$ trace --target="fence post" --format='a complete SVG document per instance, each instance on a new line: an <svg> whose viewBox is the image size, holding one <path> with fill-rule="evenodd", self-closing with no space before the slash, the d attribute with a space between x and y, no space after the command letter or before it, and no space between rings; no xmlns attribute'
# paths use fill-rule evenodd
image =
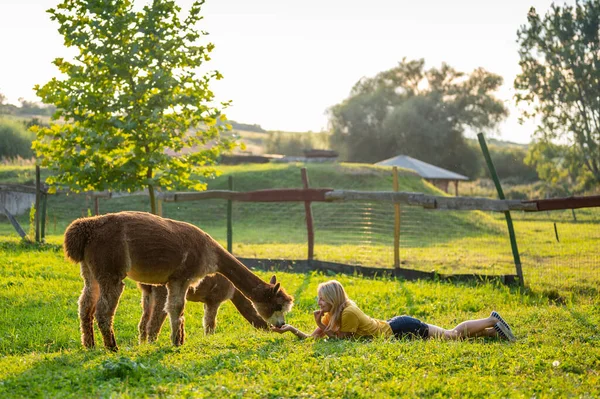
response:
<svg viewBox="0 0 600 399"><path fill-rule="evenodd" d="M40 208L41 184L40 169L39 165L36 165L36 187L35 210L35 214L34 218L35 228L35 242L38 243L40 242L40 218L39 214Z"/></svg>
<svg viewBox="0 0 600 399"><path fill-rule="evenodd" d="M399 269L400 265L400 250L399 246L400 238L400 233L401 211L399 203L394 203L395 216L394 233L394 267ZM398 168L393 166L393 188L395 192L399 192L398 172Z"/></svg>
<svg viewBox="0 0 600 399"><path fill-rule="evenodd" d="M511 246L517 274L521 286L525 287L521 263L515 234L510 211L506 211L504 212L508 228ZM478 133L478 139L490 173L496 187L498 193L499 199L504 200L505 198L500 182L486 144L483 133Z"/></svg>
<svg viewBox="0 0 600 399"><path fill-rule="evenodd" d="M95 216L98 216L99 214L99 197L95 196L94 197L94 212Z"/></svg>
<svg viewBox="0 0 600 399"><path fill-rule="evenodd" d="M43 193L42 199L41 210L41 241L43 242L45 238L46 213L48 211L46 210L47 200L48 193Z"/></svg>
<svg viewBox="0 0 600 399"><path fill-rule="evenodd" d="M307 230L308 242L308 261L312 261L314 257L314 236L313 221L310 201L305 201L305 210ZM309 182L306 168L302 168L301 171L302 180L304 189L309 189Z"/></svg>
<svg viewBox="0 0 600 399"><path fill-rule="evenodd" d="M227 250L232 254L232 238L233 234L232 229L232 200L228 200L227 203ZM233 175L229 175L228 182L229 190L233 192Z"/></svg>

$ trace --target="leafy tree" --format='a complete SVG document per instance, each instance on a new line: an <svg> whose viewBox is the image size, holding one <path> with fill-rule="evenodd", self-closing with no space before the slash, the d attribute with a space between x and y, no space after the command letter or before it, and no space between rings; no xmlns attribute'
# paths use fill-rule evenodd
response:
<svg viewBox="0 0 600 399"><path fill-rule="evenodd" d="M541 17L533 7L528 14L528 23L518 31L518 37L521 72L513 83L517 90L516 101L527 106L523 113L525 117L538 117L540 122L535 132L535 136L540 145L550 149L553 144L568 144L571 148L569 156L575 156L597 183L600 181L600 0L592 0L583 2L577 1L574 6L565 5L561 7L553 5L545 16ZM548 153L543 151L531 155L537 160Z"/></svg>
<svg viewBox="0 0 600 399"><path fill-rule="evenodd" d="M215 171L204 166L213 164L221 152L232 148L233 144L219 134L229 126L217 123L227 119L215 105L209 81L223 77L217 72L208 72L198 78L199 69L208 59L214 44L201 45L200 41L206 33L197 29L203 1L195 1L184 18L175 1L155 0L138 11L134 10L132 0L65 0L55 8L48 10L52 20L57 21L66 46L77 49L78 53L72 62L57 57L53 62L67 78L54 78L42 86L36 85L37 94L46 103L55 105L58 109L52 120L63 119L64 123L54 123L48 128L36 127L37 138L34 148L43 165L56 172L47 182L67 186L75 191L108 189L130 191L148 188L151 207L155 213L155 188L170 189L180 187L204 189L206 184L192 180L192 174L208 176Z"/></svg>
<svg viewBox="0 0 600 399"><path fill-rule="evenodd" d="M591 174L588 170L581 171L581 167L579 155L573 146L555 144L545 141L533 142L525 161L526 163L535 167L541 180L545 182L545 194L550 197L555 196L565 196L580 193L589 188Z"/></svg>
<svg viewBox="0 0 600 399"><path fill-rule="evenodd" d="M525 162L528 157L528 153L526 149L517 147L503 147L491 145L489 147L490 155L494 164L499 177L504 181L509 181L512 183L530 183L539 180L535 165Z"/></svg>
<svg viewBox="0 0 600 399"><path fill-rule="evenodd" d="M477 155L473 147L468 145L464 138L465 129L485 129L495 125L508 114L502 102L492 95L503 84L500 76L478 69L469 75L457 71L445 63L440 68L424 69L424 59L408 61L404 59L396 67L370 78L364 78L355 84L349 97L329 110L332 131L331 144L346 160L364 162L374 162L400 154L412 156L427 162L465 174L476 175L479 169L476 159Z"/></svg>

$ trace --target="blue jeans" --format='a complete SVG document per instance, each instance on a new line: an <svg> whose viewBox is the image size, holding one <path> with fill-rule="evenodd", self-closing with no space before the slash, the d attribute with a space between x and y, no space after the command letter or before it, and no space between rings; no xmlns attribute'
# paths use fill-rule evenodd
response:
<svg viewBox="0 0 600 399"><path fill-rule="evenodd" d="M404 315L402 316L397 316L387 321L391 328L396 338L413 337L428 338L429 329L428 325L417 319L409 316Z"/></svg>

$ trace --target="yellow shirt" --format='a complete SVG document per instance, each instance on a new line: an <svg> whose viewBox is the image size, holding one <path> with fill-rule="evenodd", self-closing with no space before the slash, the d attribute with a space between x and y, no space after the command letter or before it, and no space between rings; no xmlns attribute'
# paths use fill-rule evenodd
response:
<svg viewBox="0 0 600 399"><path fill-rule="evenodd" d="M353 333L357 336L370 336L374 337L381 336L389 337L393 335L390 325L385 321L372 318L368 316L357 307L349 304L342 312L340 331L342 332ZM326 313L322 318L322 323L327 326L330 319L330 314Z"/></svg>

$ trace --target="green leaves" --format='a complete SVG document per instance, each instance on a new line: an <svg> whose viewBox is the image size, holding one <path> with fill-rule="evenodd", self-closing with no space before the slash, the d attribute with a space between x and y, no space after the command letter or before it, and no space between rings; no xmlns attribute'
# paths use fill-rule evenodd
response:
<svg viewBox="0 0 600 399"><path fill-rule="evenodd" d="M583 2L578 2L573 6L552 6L549 12L542 18L532 7L528 15L528 23L518 31L518 37L521 72L514 81L517 103L524 107L523 116L527 118L538 117L540 122L535 133L539 142L547 144L569 142L572 147L571 153L577 156L579 163L584 166L581 170L592 174L596 182L600 182L600 19L600 1L594 0ZM535 156L546 154L541 152Z"/></svg>
<svg viewBox="0 0 600 399"><path fill-rule="evenodd" d="M43 165L55 171L53 182L76 190L138 190L148 185L158 185L163 189L200 187L199 183L188 178L198 165L208 165L214 162L218 154L233 147L232 143L220 139L220 133L227 128L215 122L222 114L220 109L210 105L215 96L208 87L212 79L222 77L217 71L199 77L196 72L208 59L215 45L201 42L206 33L198 30L196 24L200 20L201 2L194 2L185 20L180 18L180 9L174 1L156 0L139 11L133 11L133 2L128 0L95 0L87 1L65 0L55 8L48 11L52 19L59 22L59 32L65 37L65 45L76 49L79 53L71 62L58 57L54 62L64 78L51 80L44 85L36 85L36 91L43 101L57 106L56 119L63 119L49 128L38 128L34 148ZM169 150L198 155L173 157ZM210 149L204 147L210 140L214 141Z"/></svg>
<svg viewBox="0 0 600 399"><path fill-rule="evenodd" d="M502 83L502 77L478 68L469 75L458 71L445 63L438 69L425 70L425 60L403 60L395 67L370 78L364 78L355 84L349 98L330 109L330 122L333 128L332 143L340 153L349 153L345 159L356 162L375 162L400 154L409 155L425 161L463 173L473 169L470 163L474 155L461 136L466 128L481 129L493 127L508 114L502 101L493 96ZM457 165L457 160L462 160L461 164Z"/></svg>

